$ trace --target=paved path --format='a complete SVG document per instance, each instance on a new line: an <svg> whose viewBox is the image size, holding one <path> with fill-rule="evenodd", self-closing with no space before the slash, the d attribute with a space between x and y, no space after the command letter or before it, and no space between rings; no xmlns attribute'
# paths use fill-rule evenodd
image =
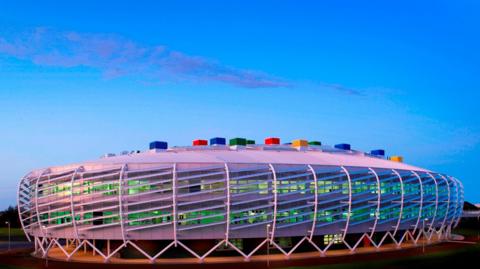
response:
<svg viewBox="0 0 480 269"><path fill-rule="evenodd" d="M33 244L29 242L25 241L11 241L11 245L10 246L11 250L19 249L23 249L33 247ZM8 241L0 241L0 252L3 252L8 250Z"/></svg>
<svg viewBox="0 0 480 269"><path fill-rule="evenodd" d="M475 218L480 217L480 210L475 210L477 211L463 211L462 216L462 218Z"/></svg>

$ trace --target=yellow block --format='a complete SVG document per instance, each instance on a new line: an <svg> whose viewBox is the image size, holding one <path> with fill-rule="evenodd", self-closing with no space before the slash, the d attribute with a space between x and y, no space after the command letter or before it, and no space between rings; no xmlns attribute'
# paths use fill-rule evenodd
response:
<svg viewBox="0 0 480 269"><path fill-rule="evenodd" d="M391 156L390 159L391 161L398 162L403 162L403 157L401 156Z"/></svg>
<svg viewBox="0 0 480 269"><path fill-rule="evenodd" d="M307 140L303 140L299 139L300 140L293 140L292 143L292 147L308 147L308 142Z"/></svg>

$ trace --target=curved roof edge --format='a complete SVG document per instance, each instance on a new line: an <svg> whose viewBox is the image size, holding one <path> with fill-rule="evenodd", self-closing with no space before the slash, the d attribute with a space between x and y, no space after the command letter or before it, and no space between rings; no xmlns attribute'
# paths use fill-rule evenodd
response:
<svg viewBox="0 0 480 269"><path fill-rule="evenodd" d="M114 165L131 164L147 164L162 163L166 164L175 163L230 163L275 164L303 164L333 166L362 167L367 167L383 169L388 169L411 170L423 172L431 172L430 170L399 162L392 161L381 158L371 156L362 152L350 151L346 152L313 150L279 150L273 149L267 150L221 147L222 148L189 150L184 148L172 149L161 151L152 150L140 153L121 155L94 160L65 165L50 167L51 171L59 173L76 168L80 166L84 166L86 170L94 170ZM35 174L45 169L38 169L32 172Z"/></svg>

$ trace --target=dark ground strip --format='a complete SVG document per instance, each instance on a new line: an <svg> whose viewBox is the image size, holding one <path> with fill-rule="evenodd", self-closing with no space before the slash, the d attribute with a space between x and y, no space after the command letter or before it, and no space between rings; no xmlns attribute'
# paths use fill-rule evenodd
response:
<svg viewBox="0 0 480 269"><path fill-rule="evenodd" d="M427 247L425 255L422 252L422 247L418 248L376 253L350 255L339 257L332 257L314 258L306 260L296 260L274 261L270 261L270 268L288 267L297 269L301 267L314 268L377 268L443 268L447 266L457 267L475 264L480 254L480 245L477 241L476 245L463 244L457 243L444 243ZM169 265L159 264L155 265L147 264L142 265L112 264L101 264L71 263L48 260L48 268L56 269L65 268L72 269L83 268L94 269L98 268L107 269L113 268L118 269L130 268L141 269L145 268L186 269L196 268L201 269L208 268L219 269L223 269L228 265L228 269L247 268L251 269L256 268L267 268L266 262L253 262L233 264L227 264ZM23 249L13 252L0 254L0 268L14 269L29 268L46 268L46 260L34 258L30 256L32 249ZM466 241L472 241L478 239L475 237L468 237Z"/></svg>

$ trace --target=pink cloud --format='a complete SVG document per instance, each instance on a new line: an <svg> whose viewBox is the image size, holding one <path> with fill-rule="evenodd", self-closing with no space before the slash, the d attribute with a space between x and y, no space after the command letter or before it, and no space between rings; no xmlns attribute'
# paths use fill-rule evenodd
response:
<svg viewBox="0 0 480 269"><path fill-rule="evenodd" d="M173 50L163 45L149 46L141 44L117 35L96 33L85 33L70 31L59 31L48 28L36 28L26 32L16 33L7 38L0 33L0 54L30 61L37 65L71 68L81 66L97 69L102 72L105 78L112 78L124 76L141 76L147 78L153 83L163 83L170 80L186 80L206 82L217 82L244 88L288 88L297 87L299 84L255 70L237 68L223 64L217 61L199 56L194 56L178 51ZM313 86L320 90L330 90L351 95L360 95L360 91L337 84L314 82Z"/></svg>
<svg viewBox="0 0 480 269"><path fill-rule="evenodd" d="M146 75L152 77L162 74L161 78L175 77L197 80L219 82L246 88L264 88L287 87L291 84L283 80L258 71L241 69L226 66L212 60L197 56L191 56L177 51L171 50L165 46L144 46L135 42L116 35L83 33L75 32L61 32L44 28L38 28L30 32L20 34L8 40L0 37L0 53L14 57L29 60L38 65L47 66L72 67L83 66L99 69L107 77L115 77L127 75Z"/></svg>

